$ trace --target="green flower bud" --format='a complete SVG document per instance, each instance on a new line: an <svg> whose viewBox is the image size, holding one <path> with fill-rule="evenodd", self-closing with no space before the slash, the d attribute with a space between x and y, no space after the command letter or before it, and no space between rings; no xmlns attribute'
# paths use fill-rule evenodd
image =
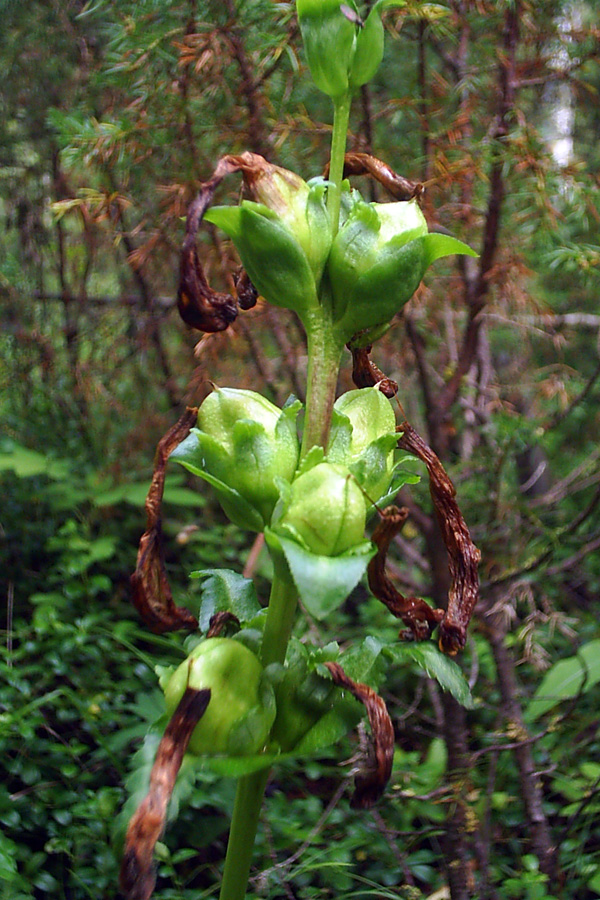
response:
<svg viewBox="0 0 600 900"><path fill-rule="evenodd" d="M385 435L395 434L396 424L394 412L390 401L383 395L379 389L375 386L350 391L339 397L335 403L335 409L344 415L350 420L352 427L351 441L348 450L348 458L355 459L362 455L367 448L372 442Z"/></svg>
<svg viewBox="0 0 600 900"><path fill-rule="evenodd" d="M279 498L278 480L291 481L295 473L299 455L299 445L295 422L300 406L298 400L281 410L259 394L248 390L217 388L203 401L198 414L198 427L170 456L212 484L224 510L232 522L259 532L269 523L274 508Z"/></svg>
<svg viewBox="0 0 600 900"><path fill-rule="evenodd" d="M263 750L275 718L276 710L273 690L263 673L263 668L257 657L239 641L229 638L207 638L197 645L188 658L173 672L164 689L168 715L172 715L188 685L196 690L210 689L211 697L206 711L193 732L188 749L193 755L251 755Z"/></svg>
<svg viewBox="0 0 600 900"><path fill-rule="evenodd" d="M261 167L253 170L249 182L253 195L259 202L243 201L239 207L216 207L206 212L205 219L222 228L233 240L249 277L259 292L271 304L293 309L300 314L317 303L317 292L331 245L331 230L325 201L326 185L321 178L311 185L292 172L265 162Z"/></svg>
<svg viewBox="0 0 600 900"><path fill-rule="evenodd" d="M392 479L393 471L394 452L398 439L395 430L395 416L390 402L375 386L348 392L336 400L327 457L330 462L346 464L368 497L375 503L387 493Z"/></svg>
<svg viewBox="0 0 600 900"><path fill-rule="evenodd" d="M366 21L362 21L353 0L343 3L338 0L297 0L296 6L305 50L312 77L317 87L332 98L337 98L371 80L374 76L383 58L384 36L381 14L386 7L404 5L400 0L379 0L369 12Z"/></svg>
<svg viewBox="0 0 600 900"><path fill-rule="evenodd" d="M323 461L297 477L292 483L285 507L274 528L275 533L294 539L313 554L323 556L337 556L363 542L366 517L366 507L363 495L355 480L346 468Z"/></svg>
<svg viewBox="0 0 600 900"><path fill-rule="evenodd" d="M336 329L345 341L364 329L385 325L413 295L429 265L437 259L455 253L476 256L475 252L461 241L446 235L428 233L426 221L415 200L383 204L368 204L359 199L354 202L349 215L333 243L328 264L328 268L333 298L333 310Z"/></svg>
<svg viewBox="0 0 600 900"><path fill-rule="evenodd" d="M359 27L358 22L353 21L342 12L340 0L297 0L296 7L308 64L315 84L322 91L332 97L339 97L349 90L349 74L356 45L356 38Z"/></svg>
<svg viewBox="0 0 600 900"><path fill-rule="evenodd" d="M327 185L321 177L307 183L296 173L266 162L252 175L251 187L255 200L274 212L295 238L307 257L318 287L331 245L331 229L325 199Z"/></svg>

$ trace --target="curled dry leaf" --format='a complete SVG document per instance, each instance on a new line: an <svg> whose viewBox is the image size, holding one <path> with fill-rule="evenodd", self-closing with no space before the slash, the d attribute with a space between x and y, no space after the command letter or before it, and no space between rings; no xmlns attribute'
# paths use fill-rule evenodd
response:
<svg viewBox="0 0 600 900"><path fill-rule="evenodd" d="M455 499L455 488L437 456L427 445L406 420L397 429L402 433L397 446L422 460L428 469L430 491L437 519L448 554L452 582L448 598L448 606L440 625L440 649L452 656L465 647L467 628L479 595L478 564L482 555L472 541L466 524Z"/></svg>
<svg viewBox="0 0 600 900"><path fill-rule="evenodd" d="M180 264L180 280L177 299L179 313L184 322L192 327L209 333L213 333L225 330L237 317L237 305L233 297L228 294L216 292L209 285L200 262L196 244L196 235L201 221L214 196L215 191L227 173L235 170L226 163L225 158L220 160L215 171L209 180L201 185L198 195L189 207L186 223L186 233L181 253Z"/></svg>
<svg viewBox="0 0 600 900"><path fill-rule="evenodd" d="M369 154L357 152L350 152L345 155L343 177L368 175L381 184L395 200L406 201L420 197L424 191L424 185L419 182L413 182L396 173L392 168L381 160ZM325 172L326 178L328 174L328 167Z"/></svg>
<svg viewBox="0 0 600 900"><path fill-rule="evenodd" d="M384 702L374 690L368 686L350 679L339 664L334 662L325 663L335 684L347 690L365 706L369 720L373 741L369 751L361 769L355 777L355 791L350 804L354 808L367 809L374 805L382 795L391 775L394 750L394 731L390 717Z"/></svg>
<svg viewBox="0 0 600 900"><path fill-rule="evenodd" d="M188 240L189 234L185 239L180 262L180 280L177 298L178 311L184 322L191 327L209 333L224 331L237 317L237 303L231 295L214 291L210 286L204 274L199 258L195 240Z"/></svg>
<svg viewBox="0 0 600 900"><path fill-rule="evenodd" d="M189 207L186 223L186 233L182 248L180 262L180 280L177 298L178 311L184 322L194 328L209 333L224 331L236 318L238 313L238 303L231 295L214 291L207 281L200 261L196 244L197 231L218 187L227 175L238 172L242 173L245 184L253 194L258 185L269 180L277 168L257 154L246 152L238 156L228 154L220 159L210 179L202 184L196 197ZM244 310L254 307L258 294L245 272L238 279L236 289L240 308Z"/></svg>
<svg viewBox="0 0 600 900"><path fill-rule="evenodd" d="M171 452L190 432L197 419L198 408L188 408L180 419L159 442L156 453L152 482L146 499L147 527L140 541L135 572L131 575L132 597L135 607L147 626L156 633L182 629L196 629L198 624L196 618L186 609L174 604L164 564L162 541L161 510L167 461Z"/></svg>
<svg viewBox="0 0 600 900"><path fill-rule="evenodd" d="M233 277L239 306L243 310L248 310L252 308L256 305L258 297L258 292L252 283L248 275L244 269L240 267Z"/></svg>
<svg viewBox="0 0 600 900"><path fill-rule="evenodd" d="M425 601L416 597L404 597L395 587L385 573L386 559L391 541L400 531L408 515L408 510L391 506L386 508L373 534L372 539L377 548L377 553L370 562L367 570L369 587L374 596L383 602L394 616L401 619L409 629L407 633L401 633L401 637L416 640L424 640L429 638L433 630L440 622L444 615L444 610L431 608Z"/></svg>
<svg viewBox="0 0 600 900"><path fill-rule="evenodd" d="M120 873L120 885L126 900L149 900L155 887L153 856L154 848L164 829L168 805L179 771L193 731L209 704L211 693L209 689L197 690L187 687L170 721L160 742L150 776L149 791L130 821L126 834L124 853Z"/></svg>
<svg viewBox="0 0 600 900"><path fill-rule="evenodd" d="M233 626L237 632L240 627L240 620L230 611L224 610L216 613L210 618L209 627L206 636L207 638L218 637L226 630L229 625Z"/></svg>
<svg viewBox="0 0 600 900"><path fill-rule="evenodd" d="M353 361L352 378L355 385L359 388L371 387L377 385L382 393L389 399L393 398L396 394L398 390L398 386L396 382L386 376L372 361L369 355L372 349L371 345L363 347L353 347L351 342L347 345L351 352Z"/></svg>

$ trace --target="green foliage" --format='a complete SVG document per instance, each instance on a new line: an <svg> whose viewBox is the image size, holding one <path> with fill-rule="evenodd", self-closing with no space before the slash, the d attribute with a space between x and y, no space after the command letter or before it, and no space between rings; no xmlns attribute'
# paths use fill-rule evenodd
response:
<svg viewBox="0 0 600 900"><path fill-rule="evenodd" d="M460 668L456 662L443 654L430 642L415 645L397 644L387 648L386 652L394 662L402 664L410 660L438 682L442 689L449 692L460 704L470 709L474 708L474 702L469 689Z"/></svg>
<svg viewBox="0 0 600 900"><path fill-rule="evenodd" d="M553 665L537 688L525 711L525 716L528 721L533 721L566 699L573 698L592 689L600 679L600 640L594 640L582 645L575 656L561 660Z"/></svg>
<svg viewBox="0 0 600 900"><path fill-rule="evenodd" d="M301 597L308 611L318 619L324 618L341 604L361 579L374 552L371 544L363 544L353 548L347 552L332 556L317 555L305 549L299 543L268 531L267 539L274 552L283 552Z"/></svg>
<svg viewBox="0 0 600 900"><path fill-rule="evenodd" d="M132 621L115 622L113 611L100 609L70 622L61 620L60 613L49 599L37 611L35 627L19 621L11 631L11 647L2 646L2 687L0 691L0 739L2 779L0 809L3 831L0 859L6 868L2 882L7 896L34 897L41 895L92 897L100 892L113 896L119 854L110 844L111 823L124 801L125 760L132 745L147 729L147 699L155 687L150 665L152 640L146 644L147 651L134 648L142 633Z"/></svg>

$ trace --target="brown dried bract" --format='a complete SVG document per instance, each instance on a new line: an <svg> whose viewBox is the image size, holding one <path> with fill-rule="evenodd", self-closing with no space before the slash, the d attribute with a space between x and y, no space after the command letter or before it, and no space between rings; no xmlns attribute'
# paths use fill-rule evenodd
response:
<svg viewBox="0 0 600 900"><path fill-rule="evenodd" d="M198 625L196 618L185 608L175 606L168 581L164 563L162 543L161 510L167 460L173 450L190 432L197 419L198 408L188 408L180 419L159 442L156 454L152 482L146 499L147 527L140 541L135 572L131 577L133 603L146 625L156 633L182 629L195 629Z"/></svg>
<svg viewBox="0 0 600 900"><path fill-rule="evenodd" d="M424 191L424 185L419 182L413 182L396 173L393 169L381 160L369 154L356 152L350 152L345 155L343 177L368 175L381 184L396 200L405 201L421 197ZM328 176L328 168L324 174Z"/></svg>
<svg viewBox="0 0 600 900"><path fill-rule="evenodd" d="M182 250L180 264L180 280L177 298L177 305L180 316L187 325L204 332L213 333L225 330L237 317L237 303L231 295L214 291L206 279L199 258L195 240L189 240L187 235Z"/></svg>
<svg viewBox="0 0 600 900"><path fill-rule="evenodd" d="M205 637L210 638L220 636L230 625L235 626L235 630L238 631L240 627L240 621L232 612L225 610L215 613L210 619L209 628Z"/></svg>
<svg viewBox="0 0 600 900"><path fill-rule="evenodd" d="M244 269L240 267L233 277L239 306L243 310L248 310L252 308L256 305L258 297L258 292Z"/></svg>
<svg viewBox="0 0 600 900"><path fill-rule="evenodd" d="M386 376L372 361L369 355L372 349L371 345L363 347L352 347L351 342L347 345L351 352L353 361L352 378L355 385L359 388L371 387L377 385L379 389L388 399L392 399L396 394L398 390L398 386L396 382Z"/></svg>
<svg viewBox="0 0 600 900"><path fill-rule="evenodd" d="M384 510L382 517L373 534L372 539L377 548L377 553L370 562L367 570L369 587L374 596L383 602L394 616L401 619L408 628L408 633L401 633L401 637L419 641L429 638L433 630L440 622L444 614L444 610L431 608L425 601L416 597L404 597L395 587L387 576L385 571L387 554L391 542L401 529L408 515L408 510L390 506Z"/></svg>
<svg viewBox="0 0 600 900"><path fill-rule="evenodd" d="M196 690L188 687L174 713L159 744L154 764L151 771L149 791L130 821L127 831L123 858L120 873L120 886L127 900L149 900L155 887L153 856L154 848L164 829L168 805L180 767L194 729L208 706L211 694L210 689Z"/></svg>
<svg viewBox="0 0 600 900"><path fill-rule="evenodd" d="M189 207L186 223L186 232L180 259L180 280L177 299L178 310L184 322L194 328L209 333L224 331L236 318L238 313L238 303L231 295L214 291L209 285L200 262L196 245L197 231L206 211L211 204L218 186L227 175L241 171L245 182L251 190L260 178L266 178L273 167L261 156L247 152L239 156L227 155L220 159L211 178L201 185L198 195ZM256 301L256 292L246 275L247 282L242 286L242 293L238 292L241 309L249 309ZM250 299L254 290L254 302Z"/></svg>
<svg viewBox="0 0 600 900"><path fill-rule="evenodd" d="M390 717L384 702L374 690L365 684L356 682L349 678L339 664L334 662L325 663L335 684L347 690L366 707L373 739L373 743L360 771L355 778L355 791L350 803L353 808L367 809L374 805L381 797L390 778L392 769L394 749L394 731Z"/></svg>
<svg viewBox="0 0 600 900"><path fill-rule="evenodd" d="M448 606L440 625L440 648L452 656L465 647L467 628L479 595L478 563L481 557L480 552L472 541L467 526L455 500L455 488L437 456L425 443L409 423L405 421L397 429L402 432L398 446L422 460L426 465L429 477L430 491L436 515L448 554L452 583L448 599Z"/></svg>

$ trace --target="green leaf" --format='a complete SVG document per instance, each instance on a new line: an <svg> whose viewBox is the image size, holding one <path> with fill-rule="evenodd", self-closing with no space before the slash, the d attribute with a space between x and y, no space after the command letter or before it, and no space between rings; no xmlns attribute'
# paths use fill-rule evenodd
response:
<svg viewBox="0 0 600 900"><path fill-rule="evenodd" d="M204 632L208 629L211 617L217 612L227 611L232 613L243 623L253 620L261 610L252 580L245 578L234 571L225 569L213 570L199 570L191 573L191 578L204 579L199 614L199 626Z"/></svg>
<svg viewBox="0 0 600 900"><path fill-rule="evenodd" d="M388 492L393 475L391 467L392 461L391 455L398 442L398 434L388 434L380 437L370 443L359 458L349 464L348 468L364 491L371 502L377 502Z"/></svg>
<svg viewBox="0 0 600 900"><path fill-rule="evenodd" d="M214 207L205 215L205 219L220 227L232 238L245 268L252 282L261 295L271 304L291 309L301 313L309 307L317 304L315 280L306 254L294 236L277 214L264 205L244 200L239 207Z"/></svg>
<svg viewBox="0 0 600 900"><path fill-rule="evenodd" d="M373 505L369 507L368 512L369 517L376 509L382 509L394 501L400 489L407 484L416 484L420 482L421 478L416 473L405 468L405 463L408 462L411 466L415 461L414 457L404 456L395 465L390 488L384 496L378 499L377 504L377 508Z"/></svg>
<svg viewBox="0 0 600 900"><path fill-rule="evenodd" d="M587 692L600 680L600 638L589 642L581 646L576 655L557 662L545 675L525 711L525 718L526 722L532 722L564 700L575 697L580 691Z"/></svg>
<svg viewBox="0 0 600 900"><path fill-rule="evenodd" d="M11 883L12 879L17 877L17 869L16 858L18 851L18 846L14 842L4 835L0 834L0 878L6 884Z"/></svg>
<svg viewBox="0 0 600 900"><path fill-rule="evenodd" d="M324 715L304 736L299 742L290 755L294 757L312 755L322 751L342 739L348 732L354 728L365 714L364 707L352 697L344 696L335 703L334 708Z"/></svg>
<svg viewBox="0 0 600 900"><path fill-rule="evenodd" d="M435 679L439 683L443 690L447 691L462 705L468 709L474 708L474 702L468 685L460 668L456 662L445 655L431 641L415 644L403 644L387 645L386 654L398 664L405 664L412 661L430 677Z"/></svg>
<svg viewBox="0 0 600 900"><path fill-rule="evenodd" d="M262 517L258 511L252 506L235 490L186 459L177 457L171 453L171 457L191 472L206 481L214 488L220 503L230 521L242 528L258 532L263 531L264 525ZM190 435L174 452L178 451L194 435Z"/></svg>
<svg viewBox="0 0 600 900"><path fill-rule="evenodd" d="M300 462L297 470L296 477L303 474L321 463L325 460L325 452L322 447L315 445L310 449L306 455Z"/></svg>
<svg viewBox="0 0 600 900"><path fill-rule="evenodd" d="M329 440L327 450L327 460L330 462L344 464L349 454L352 440L352 424L348 416L341 412L334 406L331 417ZM310 453L316 448L311 448Z"/></svg>
<svg viewBox="0 0 600 900"><path fill-rule="evenodd" d="M600 896L600 865L595 871L595 873L591 879L589 880L587 884L590 890L595 891Z"/></svg>
<svg viewBox="0 0 600 900"><path fill-rule="evenodd" d="M273 550L283 552L303 603L309 613L318 619L322 619L341 605L360 580L376 550L371 543L364 543L346 553L334 557L318 556L309 552L294 541L266 530L265 535L267 542Z"/></svg>
<svg viewBox="0 0 600 900"><path fill-rule="evenodd" d="M346 674L355 681L366 683L375 689L382 682L385 672L384 660L382 652L387 646L373 636L368 636L358 645L354 645L341 656L340 662Z"/></svg>
<svg viewBox="0 0 600 900"><path fill-rule="evenodd" d="M350 85L354 88L362 86L371 80L376 73L383 58L384 46L384 30L381 15L382 9L376 5L370 12L363 26L357 33L355 49L350 72Z"/></svg>
<svg viewBox="0 0 600 900"><path fill-rule="evenodd" d="M238 778L271 767L275 761L281 758L279 753L268 753L242 757L225 756L203 757L188 757L190 765L197 771L208 771L220 776Z"/></svg>
<svg viewBox="0 0 600 900"><path fill-rule="evenodd" d="M52 479L61 480L69 476L70 468L67 462L60 460L53 460L41 453L29 449L11 441L7 441L3 446L0 455L0 471L13 470L18 478L25 478L44 475Z"/></svg>
<svg viewBox="0 0 600 900"><path fill-rule="evenodd" d="M423 272L436 260L454 254L476 257L479 254L463 242L449 235L437 233L430 233L419 238L423 245L425 251L423 265L424 265Z"/></svg>

